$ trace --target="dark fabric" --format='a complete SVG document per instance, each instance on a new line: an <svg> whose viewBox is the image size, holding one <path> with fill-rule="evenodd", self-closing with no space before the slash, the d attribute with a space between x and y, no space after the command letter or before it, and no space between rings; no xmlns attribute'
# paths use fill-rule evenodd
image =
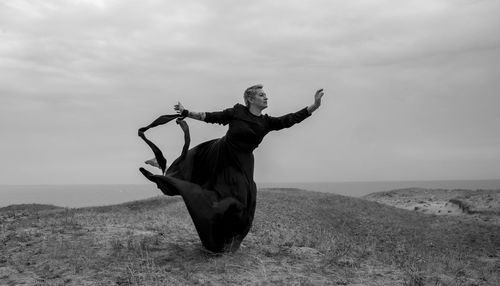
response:
<svg viewBox="0 0 500 286"><path fill-rule="evenodd" d="M181 116L177 114L173 114L175 115L163 115L159 117L150 124L147 126L139 129L139 133L144 132L151 128L161 125L165 124L176 118L180 118Z"/></svg>
<svg viewBox="0 0 500 286"><path fill-rule="evenodd" d="M167 162L163 155L162 151L151 141L147 139L143 132L147 131L150 128L165 124L169 122L174 119L178 119L176 121L181 127L184 132L185 138L185 143L182 152L181 157L185 156L189 147L190 141L189 129L187 123L178 115L163 115L154 121L149 125L145 127L139 129L138 134L148 145L152 150L155 156L156 161L163 174L165 173L166 169Z"/></svg>
<svg viewBox="0 0 500 286"><path fill-rule="evenodd" d="M256 203L256 185L253 179L254 163L253 151L262 141L265 135L271 131L290 127L310 116L306 108L294 113L279 117L271 117L267 115L255 116L244 106L238 103L234 107L218 112L206 112L205 122L225 125L229 124L229 128L225 136L199 144L176 159L163 175L153 175L141 167L141 172L150 180L155 183L162 192L168 195L181 195L193 220L195 226L204 247L211 251L220 252L228 250L232 251L236 250L251 228L254 216Z"/></svg>

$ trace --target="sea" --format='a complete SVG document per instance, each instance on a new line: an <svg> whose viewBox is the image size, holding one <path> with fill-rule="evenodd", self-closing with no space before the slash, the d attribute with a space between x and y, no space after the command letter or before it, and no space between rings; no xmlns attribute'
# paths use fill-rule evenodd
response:
<svg viewBox="0 0 500 286"><path fill-rule="evenodd" d="M18 204L47 204L71 208L109 205L144 199L163 195L154 184L141 184L115 185L109 184L107 185L0 185L0 207ZM450 189L460 189L483 190L500 189L500 179L493 179L489 180L452 180L418 181L383 181L361 182L277 182L257 183L258 188L296 188L311 191L331 193L347 196L359 197L376 192L407 188Z"/></svg>

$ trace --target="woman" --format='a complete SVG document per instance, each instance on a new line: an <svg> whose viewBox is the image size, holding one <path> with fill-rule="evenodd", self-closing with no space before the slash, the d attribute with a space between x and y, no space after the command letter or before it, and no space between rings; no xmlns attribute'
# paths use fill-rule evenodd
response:
<svg viewBox="0 0 500 286"><path fill-rule="evenodd" d="M279 117L263 116L262 112L267 106L267 97L262 85L255 85L245 90L244 95L245 105L239 104L219 112L196 112L185 109L180 102L173 107L179 115L167 115L156 120L148 126L140 129L139 134L154 151L165 175L154 175L143 168L139 169L147 178L153 182L167 195L178 195L182 196L204 247L212 252L234 251L238 249L241 242L250 230L253 221L256 203L256 185L253 179L254 163L253 151L261 142L267 133L289 127L307 118L320 106L323 90L318 90L314 96L314 103L296 112ZM166 162L157 147L150 141L145 138L143 132L150 128L169 121L178 116L225 125L229 124L229 128L225 136L201 144L188 151L189 139L187 124L181 120L177 120L185 132L186 142L182 155L166 170Z"/></svg>

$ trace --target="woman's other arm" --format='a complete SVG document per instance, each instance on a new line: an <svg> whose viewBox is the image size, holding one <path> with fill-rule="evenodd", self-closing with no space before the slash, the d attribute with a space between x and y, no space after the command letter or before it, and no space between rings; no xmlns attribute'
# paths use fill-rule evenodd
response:
<svg viewBox="0 0 500 286"><path fill-rule="evenodd" d="M184 108L179 101L178 104L174 105L174 109L182 116L202 121L209 123L215 123L224 125L228 125L233 116L233 108L229 108L222 111L214 112L198 112L190 111Z"/></svg>
<svg viewBox="0 0 500 286"><path fill-rule="evenodd" d="M178 113L183 116L202 121L204 121L206 115L205 112L201 112L189 111L183 107L183 105L179 102L175 105L174 106L174 110Z"/></svg>

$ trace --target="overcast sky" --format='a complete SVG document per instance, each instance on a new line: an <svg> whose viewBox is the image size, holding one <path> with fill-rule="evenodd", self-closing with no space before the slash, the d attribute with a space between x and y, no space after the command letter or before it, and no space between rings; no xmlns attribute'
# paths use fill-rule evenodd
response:
<svg viewBox="0 0 500 286"><path fill-rule="evenodd" d="M137 170L153 154L137 135L137 130L162 114L173 113L173 105L180 100L187 109L198 111L216 111L241 103L244 89L260 82L269 96L269 108L264 112L274 116L296 111L312 103L315 89L324 88L325 94L321 108L301 124L279 132L270 133L255 152L255 178L257 182L303 181L437 180L442 179L500 179L500 0L448 0L227 1L103 0L2 0L0 4L0 184L148 183ZM181 130L173 124L148 131L147 135L161 147L170 163L179 154L183 143ZM226 127L189 120L193 145L224 135Z"/></svg>

